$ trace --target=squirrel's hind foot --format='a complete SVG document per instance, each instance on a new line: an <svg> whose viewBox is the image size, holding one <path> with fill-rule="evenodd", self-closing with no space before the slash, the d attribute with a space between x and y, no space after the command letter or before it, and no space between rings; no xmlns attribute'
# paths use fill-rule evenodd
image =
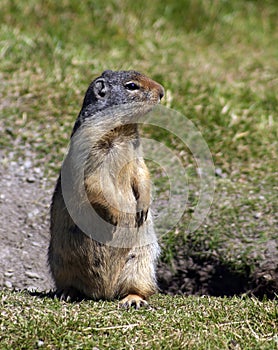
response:
<svg viewBox="0 0 278 350"><path fill-rule="evenodd" d="M136 309L138 309L142 307L147 307L148 305L147 301L142 298L141 296L134 294L129 294L119 302L119 307L127 309L133 307Z"/></svg>
<svg viewBox="0 0 278 350"><path fill-rule="evenodd" d="M65 288L56 290L54 294L54 298L56 298L62 301L70 302L79 301L83 299L84 299L84 295L74 287L67 287Z"/></svg>

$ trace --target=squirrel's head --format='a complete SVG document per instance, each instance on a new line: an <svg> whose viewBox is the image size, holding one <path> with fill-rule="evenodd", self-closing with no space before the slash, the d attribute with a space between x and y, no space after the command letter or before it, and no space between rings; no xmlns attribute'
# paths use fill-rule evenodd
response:
<svg viewBox="0 0 278 350"><path fill-rule="evenodd" d="M150 79L142 74L135 71L115 71L107 70L102 73L102 75L94 80L90 85L86 93L80 113L75 123L72 134L73 135L83 122L85 120L96 113L104 110L107 108L124 104L142 103L148 105L154 105L158 103L164 95L164 90L162 86L156 82Z"/></svg>
<svg viewBox="0 0 278 350"><path fill-rule="evenodd" d="M145 76L135 71L115 71L107 70L102 73L102 75L94 80L90 85L86 93L83 103L82 110L87 110L87 113L91 109L93 113L116 105L137 102L149 104L157 104L164 95L164 90L161 85Z"/></svg>

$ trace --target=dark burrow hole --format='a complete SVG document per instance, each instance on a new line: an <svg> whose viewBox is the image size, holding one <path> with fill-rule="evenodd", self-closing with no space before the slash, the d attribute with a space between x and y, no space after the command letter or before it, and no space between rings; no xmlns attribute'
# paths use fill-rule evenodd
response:
<svg viewBox="0 0 278 350"><path fill-rule="evenodd" d="M272 299L276 297L278 293L278 267L274 265L256 269L252 272L248 266L238 271L233 268L233 267L213 259L206 260L189 258L178 261L174 269L169 268L168 264L160 263L158 267L158 283L161 292L165 294L176 295L174 294L189 295L205 295L222 297L227 296L253 295L260 299L265 297Z"/></svg>

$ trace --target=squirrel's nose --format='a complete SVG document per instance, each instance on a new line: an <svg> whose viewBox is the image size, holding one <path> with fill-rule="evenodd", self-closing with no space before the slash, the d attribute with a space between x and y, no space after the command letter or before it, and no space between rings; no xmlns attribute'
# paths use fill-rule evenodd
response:
<svg viewBox="0 0 278 350"><path fill-rule="evenodd" d="M165 93L164 94L164 89L161 85L160 87L159 93L160 101L162 99Z"/></svg>

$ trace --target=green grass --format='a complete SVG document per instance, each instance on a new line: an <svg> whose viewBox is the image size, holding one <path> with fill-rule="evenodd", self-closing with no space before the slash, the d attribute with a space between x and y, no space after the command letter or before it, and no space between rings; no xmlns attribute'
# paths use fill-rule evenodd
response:
<svg viewBox="0 0 278 350"><path fill-rule="evenodd" d="M79 349L196 349L253 349L277 349L278 344L277 323L278 312L276 301L259 301L253 298L239 298L185 297L156 296L151 299L151 309L129 310L117 309L117 303L85 301L78 303L69 304L46 298L36 298L24 293L1 291L0 296L0 304L1 314L0 325L1 333L0 337L1 349L7 348L20 349L66 349L70 348Z"/></svg>
<svg viewBox="0 0 278 350"><path fill-rule="evenodd" d="M53 1L40 2L32 1L2 1L0 14L1 32L1 78L2 112L7 128L13 129L13 135L8 134L1 138L1 144L6 146L10 137L18 137L23 144L26 139L55 166L62 156L73 121L79 110L84 93L91 79L107 68L118 69L134 68L144 72L163 83L166 89L166 97L164 104L177 110L193 120L200 129L212 150L216 164L233 175L241 172L242 166L247 173L258 171L265 173L269 170L274 170L273 159L277 152L277 47L276 2L272 1L262 3L251 1L185 1L171 3L156 1L148 6L123 0L106 5L100 1L94 2L63 1L57 4ZM264 162L254 161L264 156ZM44 127L44 134L39 130Z"/></svg>
<svg viewBox="0 0 278 350"><path fill-rule="evenodd" d="M243 169L244 173L257 172L267 174L275 170L273 160L277 152L277 58L276 3L271 1L263 3L250 1L184 1L171 3L155 1L149 6L122 0L106 5L100 1L94 2L63 1L57 4L53 1L40 2L32 1L2 1L0 14L1 32L1 78L2 112L5 128L11 131L1 137L1 145L8 146L10 138L17 138L22 145L26 140L55 168L62 157L74 119L78 113L84 93L91 79L106 69L136 69L144 72L161 82L166 87L166 97L164 104L181 112L198 126L210 147L216 164L232 175L240 177ZM265 161L257 162L262 157Z"/></svg>
<svg viewBox="0 0 278 350"><path fill-rule="evenodd" d="M204 260L213 256L235 271L245 270L246 265L251 272L263 262L267 242L277 240L277 194L278 84L277 80L278 58L277 1L203 0L164 1L154 0L150 4L140 1L70 1L2 0L0 6L0 146L15 153L16 157L24 157L28 149L36 153L37 163L44 167L51 185L56 177L65 152L73 123L79 111L86 88L92 79L106 69L137 69L163 84L166 92L163 104L182 113L198 127L209 146L216 166L225 176L216 178L216 191L210 215L199 229L189 237L184 234L186 225L192 214L190 207L175 230L162 238L163 259L174 267L177 252L184 244L184 256L190 253ZM79 304L65 305L52 300L31 298L27 295L1 293L1 345L14 348L36 348L39 340L43 341L42 348L72 347L87 348L94 346L102 348L150 348L243 349L277 349L277 311L274 300L260 302L255 299L175 298L159 296L153 299L153 312L116 310L114 304L88 302ZM163 132L149 128L145 131L149 136L165 142L181 159L186 169L194 175L194 161L192 156L176 138ZM153 168L155 184L162 194L168 189L167 179L161 177L161 170ZM191 206L196 202L196 185L193 180L189 197Z"/></svg>

